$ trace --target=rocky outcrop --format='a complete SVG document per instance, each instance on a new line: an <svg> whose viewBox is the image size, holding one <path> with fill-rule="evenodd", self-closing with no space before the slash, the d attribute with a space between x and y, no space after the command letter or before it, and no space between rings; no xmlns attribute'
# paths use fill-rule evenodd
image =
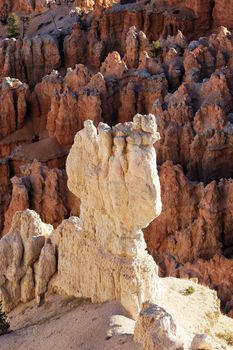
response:
<svg viewBox="0 0 233 350"><path fill-rule="evenodd" d="M12 195L10 204L5 214L5 222L3 234L8 232L11 226L12 219L16 211L22 211L27 209L31 209L37 212L45 223L49 223L56 227L60 224L63 219L68 215L69 209L68 210L69 204L66 185L66 176L64 171L57 169L50 169L35 160L30 164L21 167L23 177L18 177L16 176L11 179L12 185ZM75 209L73 207L73 213L75 213Z"/></svg>
<svg viewBox="0 0 233 350"><path fill-rule="evenodd" d="M223 180L218 183L214 180L205 186L203 183L191 182L184 174L181 166L175 166L170 162L166 162L161 167L159 173L161 185L161 194L163 206L163 210L161 214L145 231L145 237L149 250L153 255L161 268L161 273L179 277L197 277L200 283L204 284L216 289L221 300L224 305L231 300L231 292L233 287L232 274L232 261L227 259L233 257L233 244L231 232L232 222L231 204L233 179ZM221 282L223 272L225 277L224 282ZM228 312L232 309L228 306Z"/></svg>
<svg viewBox="0 0 233 350"><path fill-rule="evenodd" d="M220 213L218 210L218 202L220 198L217 188L216 182L212 182L206 187L202 184L191 182L186 178L180 166L173 166L171 162L165 162L160 169L160 175L163 210L157 220L152 223L146 234L149 250L159 256L159 261L164 262L164 254L173 257L177 263L183 263L193 260L198 257L210 258L217 252L221 252L221 243L222 225L220 221Z"/></svg>
<svg viewBox="0 0 233 350"><path fill-rule="evenodd" d="M0 5L0 19L2 20L6 20L10 12L13 12L11 11L29 14L34 12L35 11L45 11L46 9L46 0L19 0L16 2L13 0L1 0Z"/></svg>
<svg viewBox="0 0 233 350"><path fill-rule="evenodd" d="M51 234L52 226L43 224L36 213L29 210L15 213L10 231L0 242L1 258L3 259L0 278L1 296L6 309L14 307L20 301L25 302L35 297L39 304L47 290L49 280L57 269L57 274L50 284L52 289L70 296L89 298L94 302L102 302L110 300L119 300L133 318L137 317L142 303L146 300L156 301L160 292L156 264L147 252L141 228L147 226L151 220L161 212L160 188L156 165L156 156L153 144L159 139L154 116L137 114L132 123L118 124L112 129L106 124L100 123L97 130L91 121L85 121L83 130L77 133L74 144L70 152L67 162L68 187L81 200L80 219L73 217L65 221ZM51 207L54 220L58 220L55 209L64 208L63 204L57 196L58 190L55 186L59 183L59 173L42 167L37 161L23 170L27 176L20 178L14 178L13 199L7 213L10 218L14 205L14 200L22 203L22 209L31 199L37 211L43 215L48 217ZM32 197L28 195L29 185L33 188ZM134 214L138 212L136 221ZM75 265L78 269L70 268ZM57 263L55 256L57 251ZM47 200L43 201L47 195ZM9 256L13 257L10 261Z"/></svg>
<svg viewBox="0 0 233 350"><path fill-rule="evenodd" d="M150 41L159 39L160 36L167 37L167 35L175 36L180 29L188 38L193 37L199 33L203 33L210 28L210 24L211 6L209 1L205 1L203 6L203 1L197 0L195 2L187 0L182 3L179 1L167 1L145 4L142 2L128 3L122 5L117 4L105 10L97 5L93 13L93 21L88 17L83 17L81 21L73 26L72 34L67 36L64 41L64 49L65 63L66 67L73 67L78 63L87 64L99 69L103 60L111 51L118 51L121 57L125 56L126 63L130 68L138 61L138 56L135 52L136 47L143 52L147 43L141 32L143 31ZM140 34L135 35L135 31L131 29L131 33L127 34L132 27L136 27ZM125 46L125 39L127 43Z"/></svg>
<svg viewBox="0 0 233 350"><path fill-rule="evenodd" d="M67 145L71 145L74 139L75 133L82 128L84 120L91 119L97 125L102 119L112 125L114 122L131 121L136 112L143 113L148 113L152 112L154 100L158 99L162 102L167 89L167 82L164 72L160 70L151 73L144 70L139 71L133 70L128 70L124 62L120 57L118 53L114 52L107 57L101 68L101 72L94 74L85 66L81 64L76 65L74 69L68 69L64 78L60 76L58 72L54 71L43 79L41 83L37 84L32 95L32 106L31 110L32 118L36 130L41 130L46 127L50 137L54 136L60 144Z"/></svg>
<svg viewBox="0 0 233 350"><path fill-rule="evenodd" d="M217 27L222 25L230 29L232 29L232 24L233 26L232 20L231 20L233 12L232 11L232 4L233 4L231 0L230 1L222 0L216 0L213 12L213 17L214 25L217 26Z"/></svg>
<svg viewBox="0 0 233 350"><path fill-rule="evenodd" d="M3 78L0 84L0 140L17 130L23 127L27 114L28 104L30 95L28 86L26 84L22 84L19 80L15 79Z"/></svg>
<svg viewBox="0 0 233 350"><path fill-rule="evenodd" d="M43 296L47 289L47 285L51 277L56 272L56 260L54 247L50 243L49 238L53 226L42 223L38 215L34 211L27 210L23 212L17 212L13 219L11 228L8 234L0 240L0 258L1 262L0 266L0 298L5 309L9 310L16 306L20 301L25 303L35 298Z"/></svg>
<svg viewBox="0 0 233 350"><path fill-rule="evenodd" d="M162 308L154 304L146 302L144 303L135 327L134 338L135 341L143 344L143 350L182 350L184 349L182 341L177 338L176 331L176 326L173 319L171 315Z"/></svg>
<svg viewBox="0 0 233 350"><path fill-rule="evenodd" d="M9 163L8 161L4 159L0 159L0 231L2 231L4 226L4 214L7 209L11 199L11 192L10 173L10 168Z"/></svg>
<svg viewBox="0 0 233 350"><path fill-rule="evenodd" d="M9 230L11 218L17 209L33 208L38 211L44 221L57 225L69 214L73 204L73 199L67 200L65 186L60 186L60 170L37 169L34 173L13 180L13 197L9 208L11 188L9 177L20 174L20 167L36 158L51 168L64 168L65 160L76 133L83 128L84 121L91 118L96 126L101 120L111 125L121 122L130 122L136 113L146 114L155 112L161 139L156 145L162 187L163 213L146 231L146 237L150 251L160 264L161 273L174 275L199 274L205 283L216 288L223 301L231 310L229 292L232 282L227 273L228 287L220 287L220 275L228 265L228 258L232 256L231 219L232 155L232 95L233 91L232 68L233 43L231 33L223 26L209 36L197 38L197 32L203 34L211 25L211 1L179 1L171 0L163 2L120 4L104 10L100 2L95 4L94 12L79 16L71 32L71 20L65 29L53 30L54 35L42 35L20 39L2 39L0 43L0 76L17 77L30 84L31 93L26 85L14 79L3 78L0 93L0 155L10 159L1 161L0 187L1 229L3 228L4 214L8 208L5 220L5 232ZM214 23L220 23L227 14L216 10L225 6L222 1L215 1ZM51 199L48 189L50 180L57 210L56 218L48 204ZM23 0L14 3L15 10L22 8L29 13L29 2ZM45 22L38 32L43 34L43 27L54 27L49 10ZM31 27L39 28L41 17L36 15L37 26L33 22ZM220 259L219 267L214 262L218 254L226 256ZM84 1L83 7L92 8L92 1ZM79 232L81 224L72 222L75 231ZM35 5L43 11L43 1L36 1ZM189 43L180 30L194 40ZM203 264L207 266L205 275ZM191 269L189 262L196 268ZM174 166L166 160L173 161ZM40 179L35 181L34 175Z"/></svg>
<svg viewBox="0 0 233 350"><path fill-rule="evenodd" d="M192 343L191 344L191 348L192 350L205 349L212 350L216 349L215 345L212 339L206 334L197 334L193 339Z"/></svg>
<svg viewBox="0 0 233 350"><path fill-rule="evenodd" d="M196 277L201 284L208 285L212 288L218 289L217 290L218 295L222 302L222 306L226 313L232 316L233 307L232 302L232 295L233 281L232 277L233 265L232 259L228 259L223 256L216 254L212 259L208 260L202 259L198 259L191 264L190 262L180 266L177 271L177 276L185 277L189 276ZM221 278L224 273L224 282Z"/></svg>
<svg viewBox="0 0 233 350"><path fill-rule="evenodd" d="M105 60L102 65L100 70L103 75L108 78L112 77L113 78L121 79L125 70L127 69L125 62L121 60L120 54L118 52L114 51L114 52L108 54L107 58Z"/></svg>
<svg viewBox="0 0 233 350"><path fill-rule="evenodd" d="M168 159L180 164L187 170L189 179L208 182L214 179L218 180L224 177L230 177L232 173L232 169L229 165L229 159L231 159L232 127L230 120L227 117L232 107L232 97L224 71L217 71L211 75L210 79L201 83L192 84L191 88L184 82L174 94L168 94L165 98L166 104L162 107L161 103L155 103L158 124L161 132L161 141L158 148L158 162L161 164Z"/></svg>
<svg viewBox="0 0 233 350"><path fill-rule="evenodd" d="M58 248L58 275L53 287L60 292L79 297L91 298L92 302L103 302L109 300L119 300L133 318L137 317L143 301L158 298L159 289L156 265L145 250L145 244L141 228L146 226L161 210L160 189L156 166L156 157L153 144L158 138L154 116L150 115L146 116L136 115L133 123L118 124L112 130L108 125L100 123L97 130L91 121L86 121L83 129L77 135L67 160L68 187L81 201L80 220L72 218L58 227L53 236ZM70 264L79 266L78 270L70 271Z"/></svg>
<svg viewBox="0 0 233 350"><path fill-rule="evenodd" d="M59 143L66 145L72 145L76 132L82 129L84 120L91 119L97 125L102 118L101 99L102 94L101 87L99 91L98 81L96 86L92 86L93 80L91 82L91 76L87 68L82 65L77 65L73 71L69 70L65 78L62 93L58 93L53 96L51 100L51 108L47 118L47 129L50 136L55 136ZM103 88L105 91L105 83L102 77Z"/></svg>
<svg viewBox="0 0 233 350"><path fill-rule="evenodd" d="M58 39L54 36L48 35L38 36L37 37L20 39L2 39L0 42L0 60L1 64L0 71L0 76L3 77L10 76L8 77L16 78L23 82L27 82L30 86L34 86L37 83L47 74L51 73L52 70L60 67L61 63L61 58L60 56Z"/></svg>

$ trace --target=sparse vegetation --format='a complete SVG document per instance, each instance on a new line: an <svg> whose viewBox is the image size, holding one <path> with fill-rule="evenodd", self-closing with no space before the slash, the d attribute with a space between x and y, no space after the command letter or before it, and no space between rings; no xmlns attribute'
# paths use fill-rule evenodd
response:
<svg viewBox="0 0 233 350"><path fill-rule="evenodd" d="M227 332L223 333L218 333L216 334L218 338L220 338L224 340L225 340L225 341L227 344L232 346L233 344L233 333Z"/></svg>
<svg viewBox="0 0 233 350"><path fill-rule="evenodd" d="M190 286L188 287L182 291L182 294L186 296L193 294L195 292L195 288L192 286Z"/></svg>
<svg viewBox="0 0 233 350"><path fill-rule="evenodd" d="M11 13L8 17L7 22L7 36L10 38L17 38L19 36L20 32L19 22L19 18L15 13Z"/></svg>
<svg viewBox="0 0 233 350"><path fill-rule="evenodd" d="M157 41L152 41L151 46L151 50L153 58L154 57L156 57L162 53L162 48L159 40L155 40Z"/></svg>
<svg viewBox="0 0 233 350"><path fill-rule="evenodd" d="M0 335L2 335L6 333L10 327L9 321L8 321L6 313L3 311L2 306L2 302L0 302Z"/></svg>

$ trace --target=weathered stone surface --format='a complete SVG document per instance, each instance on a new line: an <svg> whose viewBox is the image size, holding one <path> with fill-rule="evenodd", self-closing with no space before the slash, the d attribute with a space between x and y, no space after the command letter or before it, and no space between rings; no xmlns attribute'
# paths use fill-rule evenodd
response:
<svg viewBox="0 0 233 350"><path fill-rule="evenodd" d="M86 121L83 129L76 135L75 140L67 160L68 187L81 201L80 220L71 218L56 229L53 235L53 240L58 246L58 274L54 288L60 292L79 297L91 298L93 302L102 302L113 299L120 301L133 318L137 317L143 300L157 300L159 289L156 265L145 250L145 244L141 228L146 226L161 210L160 189L156 166L156 157L153 144L158 138L154 116L142 116L138 114L134 118L134 123L117 124L112 130L107 124L99 123L98 132L91 121ZM70 271L70 265L75 262L79 269Z"/></svg>
<svg viewBox="0 0 233 350"><path fill-rule="evenodd" d="M47 289L47 283L56 270L56 261L55 252L49 240L50 235L52 230L52 226L44 224L36 213L29 210L18 212L14 215L11 228L8 234L3 237L0 241L0 298L5 309L9 310L16 306L20 301L27 302L35 297L40 297ZM35 273L35 266L39 258L39 262ZM42 289L37 286L43 285ZM36 286L36 294L35 289L34 283Z"/></svg>
<svg viewBox="0 0 233 350"><path fill-rule="evenodd" d="M232 20L231 20L233 12L232 11L232 1L220 0L216 0L213 12L213 18L215 26L224 26L230 29L232 29Z"/></svg>
<svg viewBox="0 0 233 350"><path fill-rule="evenodd" d="M225 257L231 258L233 253L231 229L232 221L231 203L232 199L232 188L233 184L232 179L227 180L223 180L218 183L214 180L205 186L203 183L191 182L184 174L181 166L175 166L170 162L166 162L161 167L159 172L161 187L161 195L163 206L163 210L160 216L155 220L144 230L149 252L151 252L161 267L161 271L167 275L181 277L197 277L200 283L204 284L217 289L218 294L224 306L231 298L231 291L233 287L232 272L233 265L231 260ZM223 273L225 277L224 282L221 281ZM221 256L223 253L226 257Z"/></svg>
<svg viewBox="0 0 233 350"><path fill-rule="evenodd" d="M29 99L30 94L28 86L26 84L22 84L19 80L15 79L3 78L0 84L0 140L17 130L23 127L26 118Z"/></svg>
<svg viewBox="0 0 233 350"><path fill-rule="evenodd" d="M213 340L206 334L197 334L193 339L192 343L191 344L191 349L194 350L215 350L216 348L215 346L214 348Z"/></svg>
<svg viewBox="0 0 233 350"><path fill-rule="evenodd" d="M13 197L8 209L11 194L10 177L19 173L20 166L35 158L45 162L50 167L64 167L66 155L77 131L82 129L85 119L92 119L96 126L100 120L112 125L118 122L130 122L135 114L155 113L161 139L156 145L161 179L164 209L156 224L152 224L146 233L149 249L160 264L162 273L180 275L187 273L185 265L191 263L206 283L217 289L224 306L226 302L230 303L231 278L227 272L227 281L222 288L220 275L229 267L227 258L232 256L231 212L233 167L232 162L232 95L233 91L232 68L233 42L231 32L223 26L208 32L208 36L203 36L212 25L230 25L231 4L220 0L211 5L210 1L182 1L174 0L145 3L118 4L108 9L104 9L110 2L76 1L75 5L82 7L85 12L95 6L94 12L80 16L71 31L71 21L65 28L58 23L60 31L55 31L49 10L46 16L36 16L30 22L35 31L29 30L28 37L16 39L0 39L0 75L15 77L30 84L31 92L29 96L27 87L16 80L3 78L1 85L8 86L0 91L0 156L11 158L0 162L0 202L1 228L3 228L4 214L8 208L5 218L5 233L9 229L12 216L17 209L35 208L45 221L56 225L70 212L74 200L64 194L65 185L61 187L53 174L48 182L39 171L35 173L41 179L33 182L38 190L34 191L30 181L26 181L27 175L22 179L14 179ZM4 21L10 10L32 13L44 10L44 0L35 1L32 6L28 0L14 1L0 1L0 16ZM56 215L48 204L52 197L47 192L51 183ZM152 40L159 40L161 48L154 53L151 49ZM24 284L31 285L31 277L29 269ZM216 254L223 254L218 267ZM207 274L202 266L208 263ZM171 160L176 166L169 165L166 160ZM184 35L195 40L188 42ZM17 82L18 89L11 87ZM63 3L60 8L68 10ZM58 6L52 8L57 13ZM38 200L37 206L33 192ZM52 71L55 67L59 72Z"/></svg>
<svg viewBox="0 0 233 350"><path fill-rule="evenodd" d="M100 70L102 74L108 78L109 77L114 77L120 79L121 79L124 72L127 68L125 62L121 60L120 54L116 51L113 52L108 54L107 58L105 60L101 66L101 68Z"/></svg>
<svg viewBox="0 0 233 350"><path fill-rule="evenodd" d="M7 209L11 199L11 192L10 173L10 169L9 162L5 160L0 159L0 231L2 231L4 226L4 214Z"/></svg>
<svg viewBox="0 0 233 350"><path fill-rule="evenodd" d="M31 38L17 39L2 39L0 42L0 60L1 64L0 71L0 76L3 77L7 76L20 79L22 82L26 82L30 85L33 86L43 78L47 74L51 73L52 70L60 67L61 63L58 40L55 36L47 35Z"/></svg>
<svg viewBox="0 0 233 350"><path fill-rule="evenodd" d="M201 83L197 83L190 86L184 83L172 94L165 96L166 105L162 107L162 102L156 102L154 106L157 116L158 127L161 133L161 140L158 146L158 162L161 164L168 159L173 161L176 164L181 164L184 168L188 170L188 177L193 180L208 182L215 179L218 180L223 177L231 177L232 170L229 166L229 159L231 159L232 128L227 117L232 107L232 100L226 74L222 71L215 71L208 80Z"/></svg>
<svg viewBox="0 0 233 350"><path fill-rule="evenodd" d="M135 326L134 339L137 342L142 343L144 350L182 350L184 349L182 341L177 338L176 333L176 326L171 315L162 308L157 305L146 302L143 305L138 319Z"/></svg>
<svg viewBox="0 0 233 350"><path fill-rule="evenodd" d="M22 211L28 209L35 210L40 216L45 223L49 223L56 227L61 223L64 218L68 216L69 213L78 214L79 210L79 203L73 199L66 186L67 177L64 171L55 168L53 169L49 169L41 164L41 163L35 160L30 164L21 167L21 177L14 176L11 180L13 187L11 201L5 215L4 227L3 234L8 232L10 228L12 219L16 211Z"/></svg>

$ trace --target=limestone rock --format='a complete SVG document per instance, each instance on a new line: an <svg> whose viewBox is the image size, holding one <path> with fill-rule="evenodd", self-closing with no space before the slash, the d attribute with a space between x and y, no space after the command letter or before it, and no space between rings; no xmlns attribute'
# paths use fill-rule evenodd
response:
<svg viewBox="0 0 233 350"><path fill-rule="evenodd" d="M155 257L160 266L160 271L166 275L186 278L197 277L200 283L204 284L216 289L223 306L231 299L231 292L233 284L232 273L233 266L231 258L233 253L232 246L232 237L231 233L232 215L230 203L232 199L232 188L233 184L232 179L211 182L206 186L202 183L194 182L190 181L185 175L181 167L177 165L175 166L170 162L165 162L160 168L161 195L163 206L163 210L159 217L150 224L144 231L149 252ZM223 283L222 278L223 272L225 277ZM233 307L228 307L227 312Z"/></svg>
<svg viewBox="0 0 233 350"><path fill-rule="evenodd" d="M103 75L107 77L115 77L119 79L121 78L124 72L127 68L127 67L124 61L121 60L120 54L116 51L113 52L108 54L107 58L105 60L101 66L101 68L100 70Z"/></svg>
<svg viewBox="0 0 233 350"><path fill-rule="evenodd" d="M4 214L8 207L11 199L11 191L10 174L10 170L9 163L8 161L3 159L4 160L0 160L0 185L1 183L0 190L0 231L2 231L4 226Z"/></svg>
<svg viewBox="0 0 233 350"><path fill-rule="evenodd" d="M54 246L53 246L50 241L43 246L43 247L40 254L37 268L36 277L35 293L38 305L40 302L47 290L49 281L56 271L57 267L56 255Z"/></svg>
<svg viewBox="0 0 233 350"><path fill-rule="evenodd" d="M142 343L144 350L182 350L184 349L182 341L177 338L176 333L176 326L171 315L162 308L157 305L146 302L144 303L138 319L135 326L134 339L137 342Z"/></svg>
<svg viewBox="0 0 233 350"><path fill-rule="evenodd" d="M29 266L26 272L26 273L22 279L20 284L21 290L21 301L24 303L26 303L34 299L35 295L34 276L34 274L32 268Z"/></svg>
<svg viewBox="0 0 233 350"><path fill-rule="evenodd" d="M52 70L60 67L61 61L58 42L56 37L48 35L38 36L31 39L27 38L21 39L2 39L0 42L0 59L1 63L0 74L1 77L7 76L20 79L23 82L27 82L30 86L34 86L38 82L47 74L51 73Z"/></svg>
<svg viewBox="0 0 233 350"><path fill-rule="evenodd" d="M232 23L231 19L232 15L232 4L230 0L229 2L222 0L216 0L214 8L213 15L214 23L217 27L223 25L230 29L232 28Z"/></svg>
<svg viewBox="0 0 233 350"><path fill-rule="evenodd" d="M84 52L87 43L85 42L87 41L86 37L81 29L79 24L77 24L73 26L72 34L66 37L64 41L64 49L65 65L68 69L69 67L74 68L76 63L84 63L85 55L85 50Z"/></svg>
<svg viewBox="0 0 233 350"><path fill-rule="evenodd" d="M66 294L80 297L91 298L93 302L102 302L113 299L120 301L133 318L137 317L143 301L148 300L156 300L159 293L159 288L156 265L145 250L145 244L141 228L147 226L152 219L160 213L161 209L159 180L157 175L156 162L156 156L153 144L159 137L156 128L154 115L143 116L138 114L134 118L134 123L117 124L112 130L107 124L100 123L97 130L91 121L85 121L84 129L77 133L75 140L67 160L68 187L81 201L80 220L72 218L60 225L54 233L52 240L58 247L58 275L54 285L55 289ZM79 266L78 270L70 270L70 263ZM77 160L80 165L77 169Z"/></svg>
<svg viewBox="0 0 233 350"><path fill-rule="evenodd" d="M229 166L229 160L231 157L231 147L226 146L232 144L232 138L231 125L228 121L227 116L231 109L232 101L227 76L223 69L212 74L210 78L200 83L189 85L184 83L172 94L168 94L165 98L166 103L162 106L161 102L156 101L154 107L161 136L161 140L158 146L158 163L161 164L168 159L173 161L176 164L180 164L186 169L188 169L188 177L192 180L197 180L207 182L211 180L218 180L224 177L230 177L232 170ZM219 149L223 149L223 154L219 155ZM195 103L192 102L195 95ZM190 120L194 120L193 124Z"/></svg>
<svg viewBox="0 0 233 350"><path fill-rule="evenodd" d="M191 349L194 350L214 350L215 348L213 344L213 340L206 334L197 334L193 339L191 346Z"/></svg>
<svg viewBox="0 0 233 350"><path fill-rule="evenodd" d="M5 78L1 80L0 89L0 140L10 134L19 129L23 127L26 117L27 113L27 109L30 95L28 86L26 84L22 84L19 80L15 79Z"/></svg>
<svg viewBox="0 0 233 350"><path fill-rule="evenodd" d="M56 227L57 227L71 210L70 200L66 184L66 176L64 171L54 168L55 169L50 169L35 160L30 164L21 167L21 177L14 177L11 181L13 185L12 195L10 204L5 214L5 225L3 233L7 233L10 228L12 219L16 211L22 211L28 209L32 209L36 211L44 222L49 223Z"/></svg>
<svg viewBox="0 0 233 350"><path fill-rule="evenodd" d="M45 243L50 235L52 230L52 226L44 224L36 213L29 210L22 212L18 212L14 215L11 228L8 234L3 237L0 241L0 298L3 303L4 307L8 311L16 306L20 301L27 302L39 294L39 296L47 290L47 285L51 275L55 272L56 264L55 250L51 250L49 242ZM35 275L35 265L39 259L37 272ZM43 286L43 288L36 287L36 292L34 283L37 286Z"/></svg>
<svg viewBox="0 0 233 350"><path fill-rule="evenodd" d="M149 51L149 43L147 38L143 31L137 31L136 27L134 26L129 29L129 30L126 37L126 52L124 58L124 60L128 68L137 68L139 64L140 53L145 51Z"/></svg>
<svg viewBox="0 0 233 350"><path fill-rule="evenodd" d="M71 145L74 139L76 132L82 128L84 120L88 119L92 119L96 125L101 119L101 113L102 115L100 94L95 90L83 90L78 93L71 93L69 92L54 96L51 102L51 109L48 115L47 128L50 136L55 136L59 143L66 145Z"/></svg>

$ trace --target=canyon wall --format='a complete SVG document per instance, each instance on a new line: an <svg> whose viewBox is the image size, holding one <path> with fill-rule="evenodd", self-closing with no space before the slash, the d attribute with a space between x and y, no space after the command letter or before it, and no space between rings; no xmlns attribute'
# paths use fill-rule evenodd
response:
<svg viewBox="0 0 233 350"><path fill-rule="evenodd" d="M0 43L0 100L0 234L8 233L15 211L29 208L37 211L45 222L56 226L71 215L79 215L79 203L66 186L65 162L76 133L83 128L84 122L90 118L96 127L100 121L112 125L122 122L130 122L136 113L146 114L154 112L161 137L156 145L163 207L161 216L144 231L149 251L158 263L162 275L198 277L200 281L216 289L226 311L232 314L232 295L233 282L231 277L233 248L231 229L232 223L231 205L232 191L232 142L233 104L232 65L233 43L231 32L225 27L215 28L219 25L226 25L231 28L229 4L217 0L212 12L211 1L158 1L145 4L141 2L117 4L106 9L101 4L95 4L93 11L71 19L60 13L57 7L33 17L30 23L32 27L24 38L6 39L3 34ZM53 12L60 29L56 30L51 18ZM226 282L222 284L221 277L224 271Z"/></svg>

